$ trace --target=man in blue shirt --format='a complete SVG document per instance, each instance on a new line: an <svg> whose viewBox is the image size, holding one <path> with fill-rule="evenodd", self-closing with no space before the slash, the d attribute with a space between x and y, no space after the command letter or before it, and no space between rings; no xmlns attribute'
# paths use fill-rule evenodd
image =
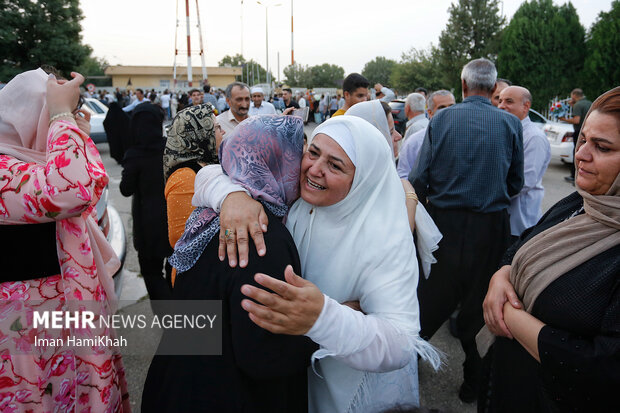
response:
<svg viewBox="0 0 620 413"><path fill-rule="evenodd" d="M461 309L457 318L458 335L466 356L464 364L464 380L459 392L460 399L465 402L476 401L481 364L474 338L484 323L482 305L492 274L497 270L501 258L510 241L510 224L507 210L512 196L518 194L523 185L523 161L522 126L516 117L493 106L490 99L496 87L497 70L488 59L476 59L464 66L461 75L464 102L445 109L435 115L428 126L417 164L409 176L418 196L443 234L429 278L421 277L418 288L420 307L421 337L430 338L460 304Z"/></svg>
<svg viewBox="0 0 620 413"><path fill-rule="evenodd" d="M529 115L532 99L531 93L525 88L518 86L511 86L504 89L500 95L498 108L513 114L520 119L523 129L524 171L524 184L520 193L512 198L509 209L511 229L511 233L514 239L518 238L524 230L533 226L538 222L542 215L541 207L544 196L544 189L542 180L550 160L550 144L543 131L530 120Z"/></svg>

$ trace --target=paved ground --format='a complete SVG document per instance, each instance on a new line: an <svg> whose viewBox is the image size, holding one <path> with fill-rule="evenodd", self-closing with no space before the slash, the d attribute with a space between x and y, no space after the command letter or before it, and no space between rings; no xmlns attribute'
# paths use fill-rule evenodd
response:
<svg viewBox="0 0 620 413"><path fill-rule="evenodd" d="M421 362L419 375L422 406L439 409L448 412L476 412L475 404L469 405L461 403L457 396L461 380L461 364L464 358L459 342L449 334L445 324L430 341L446 355L444 364L440 371L436 373L427 363ZM139 275L139 267L135 250L131 242L131 200L122 196L118 190L122 168L110 157L107 144L99 144L98 146L110 177L110 203L117 208L124 222L129 242L123 276L123 291L121 299L131 303L146 297L146 289ZM560 199L574 191L574 187L562 179L568 172L567 167L556 160L552 160L543 181L546 190L543 205L543 212ZM132 406L135 412L139 412L142 389L151 357L147 356L128 356L124 357ZM145 333L145 329L129 337L130 343L138 343L143 347L151 347L160 339L154 334ZM311 122L305 129L309 137L315 125ZM130 306L124 310L129 311L136 310Z"/></svg>

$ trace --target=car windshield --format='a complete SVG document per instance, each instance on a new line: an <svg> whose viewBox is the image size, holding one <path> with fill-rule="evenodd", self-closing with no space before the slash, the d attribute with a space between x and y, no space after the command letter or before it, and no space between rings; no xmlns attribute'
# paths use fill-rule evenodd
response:
<svg viewBox="0 0 620 413"><path fill-rule="evenodd" d="M84 103L94 112L100 114L104 114L105 112L100 106L93 102L88 100Z"/></svg>

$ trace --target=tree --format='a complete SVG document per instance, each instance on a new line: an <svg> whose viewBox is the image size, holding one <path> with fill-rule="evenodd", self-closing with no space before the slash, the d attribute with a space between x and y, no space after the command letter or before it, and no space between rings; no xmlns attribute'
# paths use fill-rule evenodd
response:
<svg viewBox="0 0 620 413"><path fill-rule="evenodd" d="M586 58L584 64L584 69L582 80L587 94L592 100L606 91L618 85L620 78L620 1L616 0L612 2L612 9L608 12L601 12L596 21L591 28L586 43Z"/></svg>
<svg viewBox="0 0 620 413"><path fill-rule="evenodd" d="M585 30L581 25L575 9L571 3L556 7L551 0L536 0L523 3L515 13L503 34L502 47L498 57L498 71L501 76L529 89L533 96L533 108L542 109L546 107L550 99L557 95L566 96L573 88L578 87L578 81L585 56L584 47Z"/></svg>
<svg viewBox="0 0 620 413"><path fill-rule="evenodd" d="M323 63L325 64L313 66L309 68L311 75L311 81L312 87L341 87L344 79L344 69L341 67L333 64Z"/></svg>
<svg viewBox="0 0 620 413"><path fill-rule="evenodd" d="M444 84L454 90L455 96L460 96L461 92L460 75L463 66L470 60L482 57L495 60L499 48L502 29L506 21L499 13L498 0L459 0L457 4L452 4L449 9L450 17L447 25L440 35L439 44L439 62Z"/></svg>
<svg viewBox="0 0 620 413"><path fill-rule="evenodd" d="M362 75L368 79L371 86L377 83L385 85L390 84L390 76L397 63L394 60L388 59L382 56L379 56L374 59L366 63L362 71Z"/></svg>
<svg viewBox="0 0 620 413"><path fill-rule="evenodd" d="M252 59L248 61L240 54L233 55L235 56L226 55L219 61L218 66L222 67L225 66L239 66L243 68L242 75L236 77L236 81L243 81L250 86L259 83L266 83L267 81L266 74L267 72L265 68ZM272 73L270 70L271 80L276 80Z"/></svg>
<svg viewBox="0 0 620 413"><path fill-rule="evenodd" d="M312 75L310 70L307 65L305 66L298 63L293 64L295 65L290 65L283 69L283 73L285 77L284 83L290 86L296 86L298 87L309 88L313 87L312 80Z"/></svg>
<svg viewBox="0 0 620 413"><path fill-rule="evenodd" d="M395 65L390 78L390 84L395 88L401 91L413 91L418 87L423 87L429 90L437 90L446 88L441 75L438 60L438 48L432 47L428 50L418 50L412 47L408 52L404 52L401 57L401 62Z"/></svg>
<svg viewBox="0 0 620 413"><path fill-rule="evenodd" d="M45 1L25 0L0 0L0 73L0 80L7 81L15 75L24 71L34 69L44 64L56 67L60 71L67 75L78 67L91 52L90 47L82 44L80 22L83 17L79 4L79 0L49 0Z"/></svg>
<svg viewBox="0 0 620 413"><path fill-rule="evenodd" d="M111 78L103 78L105 75L105 69L110 65L105 59L92 56L87 57L81 65L74 70L82 74L86 79L85 83L92 83L96 86L112 86Z"/></svg>

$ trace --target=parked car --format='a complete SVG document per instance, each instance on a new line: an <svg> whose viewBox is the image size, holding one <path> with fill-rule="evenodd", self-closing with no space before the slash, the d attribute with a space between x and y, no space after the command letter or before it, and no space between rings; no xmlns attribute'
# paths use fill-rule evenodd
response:
<svg viewBox="0 0 620 413"><path fill-rule="evenodd" d="M388 103L391 107L395 125L395 129L404 137L406 130L406 125L408 120L405 114L405 100L394 100Z"/></svg>
<svg viewBox="0 0 620 413"><path fill-rule="evenodd" d="M574 130L572 124L562 122L548 121L543 128L543 130L550 144L552 158L559 158L562 162L569 163L573 163L574 147L573 142L574 136L573 138Z"/></svg>
<svg viewBox="0 0 620 413"><path fill-rule="evenodd" d="M82 108L90 112L91 116L90 124L91 128L90 138L96 143L100 143L107 142L107 137L103 126L103 122L108 112L108 108L96 99L92 98L86 98Z"/></svg>
<svg viewBox="0 0 620 413"><path fill-rule="evenodd" d="M115 208L108 203L108 188L106 187L103 192L99 201L96 206L97 217L99 226L121 262L121 267L113 276L115 290L117 297L120 297L122 286L122 271L126 255L126 235L123 223L119 213Z"/></svg>
<svg viewBox="0 0 620 413"><path fill-rule="evenodd" d="M549 122L543 115L536 111L532 109L529 109L529 117L532 122L541 129L543 129L545 125Z"/></svg>

